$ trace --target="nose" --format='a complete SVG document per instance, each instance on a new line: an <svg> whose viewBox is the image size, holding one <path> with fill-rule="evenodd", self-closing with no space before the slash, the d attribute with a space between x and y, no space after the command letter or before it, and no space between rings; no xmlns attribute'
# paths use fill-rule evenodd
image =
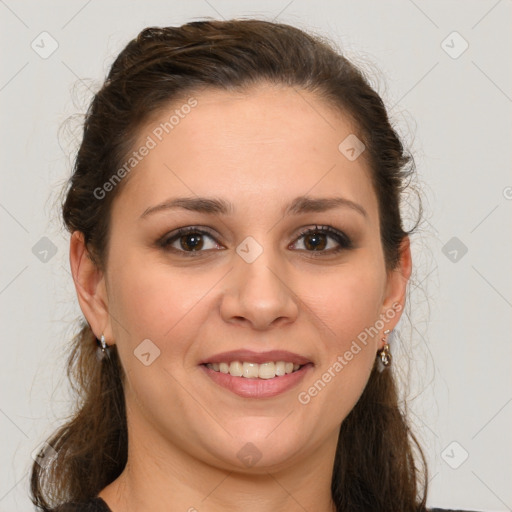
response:
<svg viewBox="0 0 512 512"><path fill-rule="evenodd" d="M248 324L253 330L265 330L277 325L283 325L294 322L298 315L298 301L288 274L276 251L265 249L255 260L249 263L237 254L235 255L233 268L226 277L221 304L221 315L226 323Z"/></svg>

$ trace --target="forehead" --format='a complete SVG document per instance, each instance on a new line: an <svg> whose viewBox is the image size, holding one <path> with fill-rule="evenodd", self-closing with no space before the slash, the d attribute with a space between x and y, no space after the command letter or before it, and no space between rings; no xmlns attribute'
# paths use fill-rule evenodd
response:
<svg viewBox="0 0 512 512"><path fill-rule="evenodd" d="M339 148L341 142L355 135L356 129L347 117L309 92L288 87L263 85L243 92L208 90L193 94L163 110L140 130L137 148L146 145L150 148L131 173L122 194L139 213L152 204L172 196L207 196L228 197L230 202L241 207L253 202L281 205L290 197L302 195L342 195L350 200L364 204L369 213L377 206L364 153L358 158L350 161Z"/></svg>

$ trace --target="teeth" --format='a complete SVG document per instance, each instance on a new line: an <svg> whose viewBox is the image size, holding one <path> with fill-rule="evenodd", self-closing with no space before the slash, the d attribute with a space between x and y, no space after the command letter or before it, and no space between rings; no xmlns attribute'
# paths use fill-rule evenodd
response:
<svg viewBox="0 0 512 512"><path fill-rule="evenodd" d="M262 364L247 362L234 361L230 363L225 362L219 363L209 363L205 365L210 369L237 377L269 379L291 373L297 371L301 365L290 362L279 361L275 362L267 362Z"/></svg>
<svg viewBox="0 0 512 512"><path fill-rule="evenodd" d="M259 366L257 363L253 363L243 362L243 372L242 376L248 378L257 378L259 375L259 369L258 371Z"/></svg>

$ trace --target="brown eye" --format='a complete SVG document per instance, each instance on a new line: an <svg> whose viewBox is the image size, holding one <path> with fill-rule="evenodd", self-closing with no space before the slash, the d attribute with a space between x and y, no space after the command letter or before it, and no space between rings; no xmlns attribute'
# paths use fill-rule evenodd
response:
<svg viewBox="0 0 512 512"><path fill-rule="evenodd" d="M183 235L179 238L179 242L181 246L184 250L193 250L191 251L201 250L204 244L204 240L202 239L203 235L201 234L193 233L191 234L187 234Z"/></svg>
<svg viewBox="0 0 512 512"><path fill-rule="evenodd" d="M324 252L329 254L338 252L344 249L348 249L352 248L352 242L345 234L330 227L317 227L302 232L297 240L303 239L303 242L306 252ZM329 239L334 240L334 246L329 247Z"/></svg>
<svg viewBox="0 0 512 512"><path fill-rule="evenodd" d="M201 252L205 252L211 249L219 248L220 246L215 240L211 234L205 231L192 227L187 228L182 228L175 232L163 238L159 243L162 248L189 256L199 256ZM212 241L213 242L208 242L207 238Z"/></svg>
<svg viewBox="0 0 512 512"><path fill-rule="evenodd" d="M329 238L323 233L314 232L310 234L304 235L304 243L307 249L314 250L322 250L326 248L327 242L326 238Z"/></svg>

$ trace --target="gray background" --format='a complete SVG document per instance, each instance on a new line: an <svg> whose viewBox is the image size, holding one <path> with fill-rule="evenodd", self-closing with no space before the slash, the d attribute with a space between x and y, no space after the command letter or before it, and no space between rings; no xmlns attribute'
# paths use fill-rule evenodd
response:
<svg viewBox="0 0 512 512"><path fill-rule="evenodd" d="M0 419L0 512L33 510L27 496L31 454L55 428L69 409L64 345L73 332L73 321L80 316L68 266L68 237L60 227L55 201L67 175L80 133L80 115L72 123L62 124L70 115L82 113L118 51L146 25L176 25L204 17L223 18L252 16L284 22L331 37L367 73L389 107L390 115L415 156L418 173L417 185L424 193L425 218L412 242L416 268L411 287L412 327L404 320L399 336L392 343L396 367L410 383L408 394L411 420L429 460L430 505L494 511L512 510L512 405L510 328L512 291L510 270L512 188L511 163L512 45L511 0L459 1L270 1L198 0L185 2L31 1L0 0L2 61L0 70L1 144L0 234L1 238L0 297L2 336Z"/></svg>

